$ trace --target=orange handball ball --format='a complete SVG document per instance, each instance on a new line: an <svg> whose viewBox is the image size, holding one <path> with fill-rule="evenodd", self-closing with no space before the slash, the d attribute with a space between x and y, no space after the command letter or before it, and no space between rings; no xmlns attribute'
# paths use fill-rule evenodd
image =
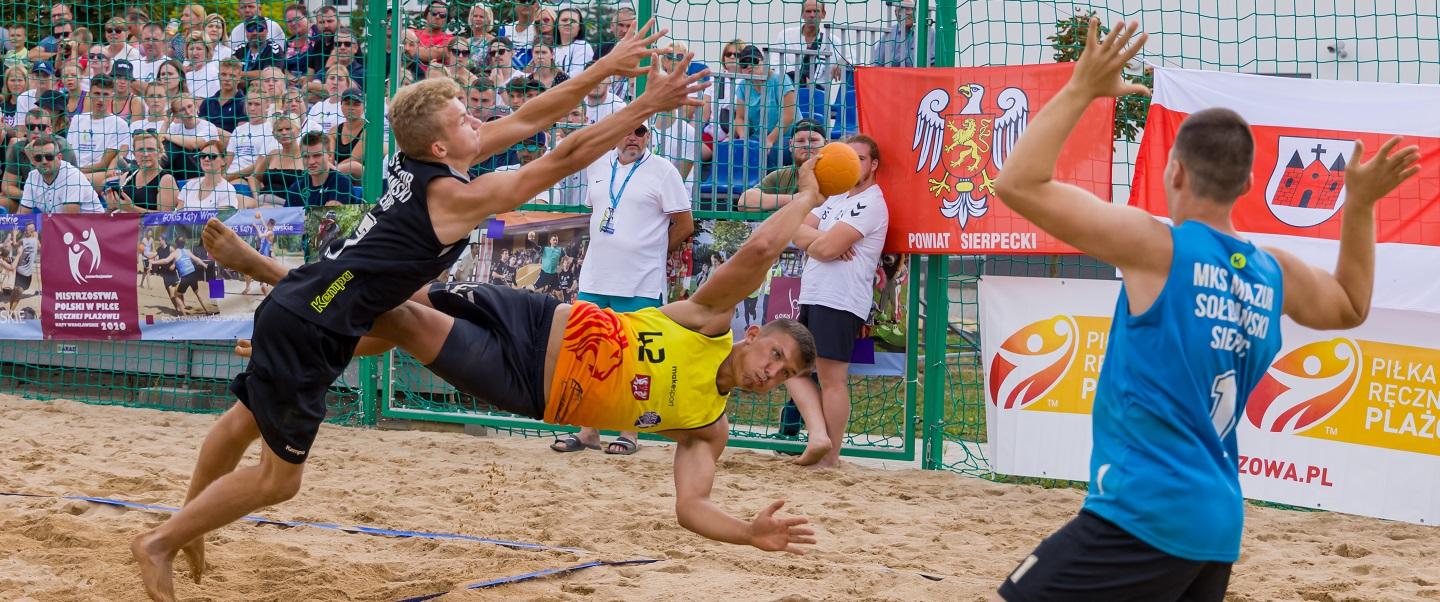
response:
<svg viewBox="0 0 1440 602"><path fill-rule="evenodd" d="M861 169L858 154L848 144L841 142L832 142L823 148L814 169L820 192L823 196L828 197L843 193L853 188L859 180Z"/></svg>

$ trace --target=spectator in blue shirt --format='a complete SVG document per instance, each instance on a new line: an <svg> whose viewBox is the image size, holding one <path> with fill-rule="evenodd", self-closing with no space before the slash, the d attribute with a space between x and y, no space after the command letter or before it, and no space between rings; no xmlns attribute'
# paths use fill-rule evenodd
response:
<svg viewBox="0 0 1440 602"><path fill-rule="evenodd" d="M244 92L239 87L242 66L239 60L228 58L220 61L218 72L219 90L215 95L205 99L200 108L200 117L227 132L233 132L238 125L248 119L246 114Z"/></svg>
<svg viewBox="0 0 1440 602"><path fill-rule="evenodd" d="M346 204L358 204L363 201L355 194L353 180L347 175L333 169L331 139L326 132L311 131L301 137L302 159L307 175L295 182L290 189L289 204L294 205L296 199L304 199L304 206L330 206Z"/></svg>
<svg viewBox="0 0 1440 602"><path fill-rule="evenodd" d="M738 62L741 73L748 75L750 79L741 83L737 95L738 106L733 128L738 137L761 140L767 149L783 142L783 134L789 130L796 117L796 86L785 74L773 71L767 66L764 53L755 46L750 45L741 50Z"/></svg>
<svg viewBox="0 0 1440 602"><path fill-rule="evenodd" d="M914 67L916 42L915 27L915 7L894 3L896 23L892 30L883 35L876 45L874 52L874 61L877 66L900 67ZM929 64L934 64L935 50L935 32L933 27L929 29L928 42Z"/></svg>

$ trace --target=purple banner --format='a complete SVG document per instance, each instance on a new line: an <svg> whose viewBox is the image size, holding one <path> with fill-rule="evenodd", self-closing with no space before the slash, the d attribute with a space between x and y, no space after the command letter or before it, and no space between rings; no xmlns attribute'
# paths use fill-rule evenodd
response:
<svg viewBox="0 0 1440 602"><path fill-rule="evenodd" d="M55 214L44 216L45 244L41 245L41 272L44 283L41 318L44 336L48 339L138 339L140 334L136 317L136 272L138 240L138 214L103 215Z"/></svg>

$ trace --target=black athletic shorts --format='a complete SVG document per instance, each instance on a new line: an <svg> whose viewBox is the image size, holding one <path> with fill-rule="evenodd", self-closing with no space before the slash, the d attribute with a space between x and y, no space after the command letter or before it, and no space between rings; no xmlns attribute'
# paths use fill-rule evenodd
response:
<svg viewBox="0 0 1440 602"><path fill-rule="evenodd" d="M325 399L328 389L348 366L359 337L334 333L300 317L266 298L256 310L252 340L252 354L247 368L232 380L230 389L254 416L259 430L267 446L280 458L297 465L304 462L327 411Z"/></svg>
<svg viewBox="0 0 1440 602"><path fill-rule="evenodd" d="M180 281L178 274L174 268L162 267L159 272L163 284L167 289L175 287Z"/></svg>
<svg viewBox="0 0 1440 602"><path fill-rule="evenodd" d="M198 290L200 281L204 275L201 270L197 269L189 274L180 278L177 293L182 295L191 290Z"/></svg>
<svg viewBox="0 0 1440 602"><path fill-rule="evenodd" d="M1169 555L1145 543L1114 524L1083 509L1076 518L1045 540L1008 576L999 589L999 595L1008 602L1071 601L1223 601L1231 570L1231 563L1192 561Z"/></svg>
<svg viewBox="0 0 1440 602"><path fill-rule="evenodd" d="M558 273L547 273L542 271L539 275L535 284L535 289L546 289L558 286L559 278Z"/></svg>
<svg viewBox="0 0 1440 602"><path fill-rule="evenodd" d="M17 272L14 278L13 288L17 291L25 291L29 289L32 283L33 274L31 275L24 275Z"/></svg>
<svg viewBox="0 0 1440 602"><path fill-rule="evenodd" d="M552 297L529 291L487 284L455 282L431 285L428 298L435 308L455 318L454 324L435 360L426 367L463 393L476 397L504 411L536 419L543 419L546 405L544 376L547 345L555 311L561 303Z"/></svg>
<svg viewBox="0 0 1440 602"><path fill-rule="evenodd" d="M818 357L847 363L851 361L856 338L864 324L863 319L849 312L819 305L801 305L797 320L808 328L815 340Z"/></svg>

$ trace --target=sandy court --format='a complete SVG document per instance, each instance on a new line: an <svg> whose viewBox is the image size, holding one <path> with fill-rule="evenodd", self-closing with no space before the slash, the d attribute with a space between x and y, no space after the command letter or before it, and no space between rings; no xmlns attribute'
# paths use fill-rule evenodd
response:
<svg viewBox="0 0 1440 602"><path fill-rule="evenodd" d="M208 536L210 572L201 586L189 582L183 560L177 564L177 592L183 600L391 600L452 589L462 583L603 559L660 558L654 565L593 569L567 576L445 596L445 600L981 600L1038 541L1073 515L1081 502L1081 492L996 484L943 472L885 471L850 465L835 471L800 471L767 454L731 450L721 460L713 498L730 512L750 515L774 498L789 497L788 509L812 517L822 542L809 557L795 557L712 543L681 529L673 520L669 449L651 445L629 459L592 452L558 455L545 448L545 441L432 432L354 429L326 426L320 435L300 497L260 513L273 518L456 533L593 550L592 555L512 550L478 543L387 538L308 528L232 525ZM178 506L201 438L216 417L66 402L41 402L0 395L0 491L109 497ZM1440 534L1435 528L1334 514L1249 508L1243 559L1231 584L1232 600L1440 600ZM135 600L143 598L126 544L135 533L160 521L161 515L71 501L0 496L0 600ZM945 577L939 582L920 577L921 572Z"/></svg>

